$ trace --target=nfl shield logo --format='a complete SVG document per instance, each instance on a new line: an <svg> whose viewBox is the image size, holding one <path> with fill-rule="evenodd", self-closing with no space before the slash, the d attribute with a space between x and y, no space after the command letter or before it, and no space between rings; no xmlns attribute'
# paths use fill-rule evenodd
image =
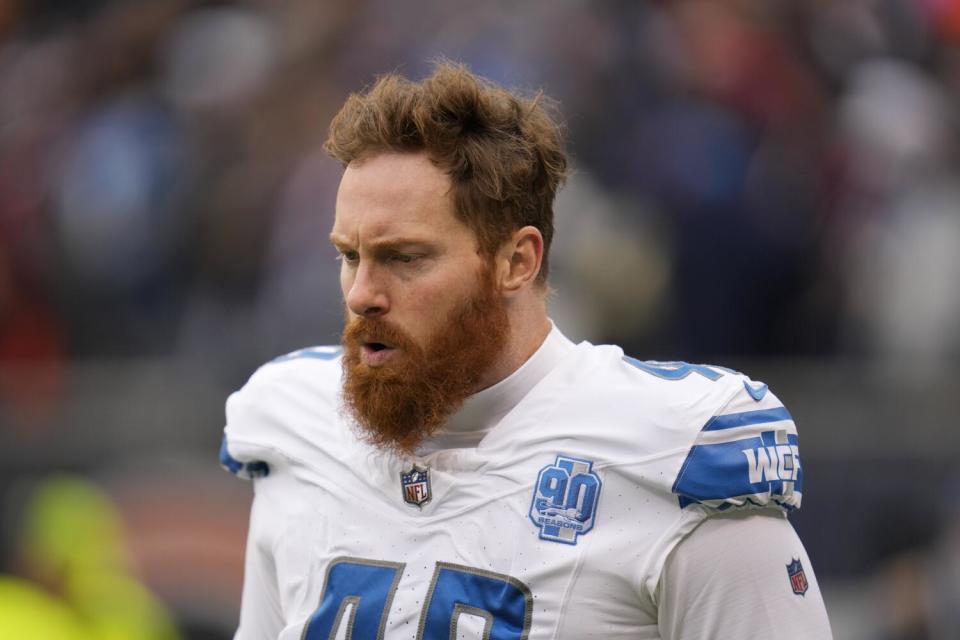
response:
<svg viewBox="0 0 960 640"><path fill-rule="evenodd" d="M786 566L792 590L794 594L804 596L809 586L803 567L799 559L792 559L792 562Z"/></svg>
<svg viewBox="0 0 960 640"><path fill-rule="evenodd" d="M428 468L423 468L413 465L410 471L400 473L403 498L406 503L417 507L421 507L432 499L432 493Z"/></svg>

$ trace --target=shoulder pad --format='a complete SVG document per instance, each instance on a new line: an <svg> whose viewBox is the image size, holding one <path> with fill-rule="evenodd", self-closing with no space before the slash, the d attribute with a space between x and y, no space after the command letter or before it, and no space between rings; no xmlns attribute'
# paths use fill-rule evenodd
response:
<svg viewBox="0 0 960 640"><path fill-rule="evenodd" d="M228 398L226 405L226 425L218 459L222 467L237 476L249 479L266 476L278 454L302 449L301 438L310 438L312 434L299 433L292 426L296 423L312 423L302 418L304 412L314 412L332 403L339 385L339 366L334 362L341 354L340 347L313 347L298 350L277 358L260 367L243 387Z"/></svg>
<svg viewBox="0 0 960 640"><path fill-rule="evenodd" d="M697 503L713 509L724 510L736 507L755 507L776 506L788 511L799 508L801 503L803 476L799 455L797 431L792 416L765 384L753 381L737 373L733 383L733 395L702 427L685 459L672 489L682 507Z"/></svg>

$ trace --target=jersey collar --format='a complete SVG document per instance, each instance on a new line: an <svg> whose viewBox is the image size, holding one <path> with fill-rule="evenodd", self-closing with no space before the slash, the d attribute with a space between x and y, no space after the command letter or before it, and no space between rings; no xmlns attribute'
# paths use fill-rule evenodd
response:
<svg viewBox="0 0 960 640"><path fill-rule="evenodd" d="M551 330L541 345L528 360L509 376L494 385L468 397L461 408L450 418L438 434L422 443L417 453L423 455L446 449L475 447L491 429L503 419L535 386L555 368L562 358L575 348L575 344L562 333L551 320Z"/></svg>

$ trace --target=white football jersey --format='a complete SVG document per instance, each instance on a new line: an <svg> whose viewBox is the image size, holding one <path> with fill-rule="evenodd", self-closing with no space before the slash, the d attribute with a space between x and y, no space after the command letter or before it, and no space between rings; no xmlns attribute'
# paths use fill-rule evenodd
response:
<svg viewBox="0 0 960 640"><path fill-rule="evenodd" d="M256 478L238 639L477 640L625 640L695 638L831 637L810 562L783 513L801 506L803 474L795 426L788 412L767 386L720 367L632 360L616 347L582 343L572 348L474 447L442 449L408 459L362 444L341 404L341 360L338 348L315 348L293 353L264 366L229 400L221 463L238 475ZM674 553L683 540L690 552Z"/></svg>

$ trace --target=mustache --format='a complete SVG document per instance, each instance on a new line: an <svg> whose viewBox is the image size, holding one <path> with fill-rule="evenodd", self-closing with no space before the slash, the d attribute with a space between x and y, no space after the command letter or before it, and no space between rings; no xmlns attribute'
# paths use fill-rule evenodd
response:
<svg viewBox="0 0 960 640"><path fill-rule="evenodd" d="M365 343L377 342L386 344L392 347L407 350L411 350L414 344L412 339L402 330L381 318L374 318L356 317L349 320L344 329L342 339L344 345L358 347Z"/></svg>

